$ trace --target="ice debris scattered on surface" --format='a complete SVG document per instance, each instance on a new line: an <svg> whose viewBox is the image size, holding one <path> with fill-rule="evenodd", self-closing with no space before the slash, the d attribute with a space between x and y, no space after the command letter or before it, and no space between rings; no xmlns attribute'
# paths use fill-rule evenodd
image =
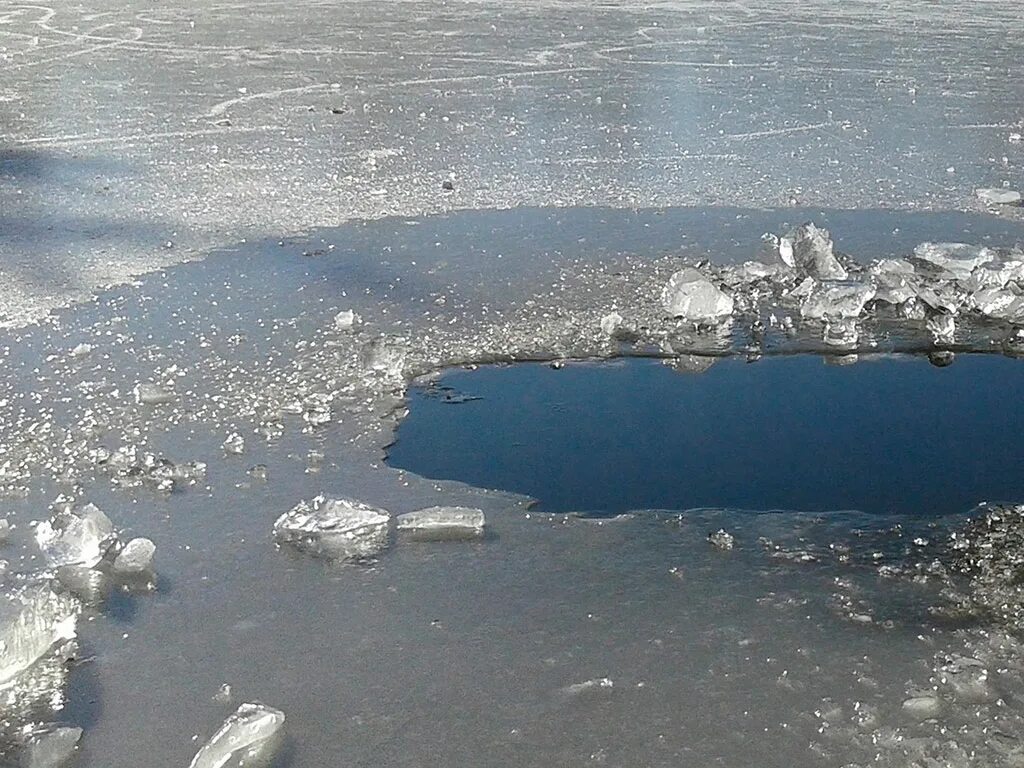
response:
<svg viewBox="0 0 1024 768"><path fill-rule="evenodd" d="M151 571L156 548L155 544L149 539L140 537L130 540L116 557L113 564L114 571L123 574L139 574Z"/></svg>
<svg viewBox="0 0 1024 768"><path fill-rule="evenodd" d="M690 266L674 273L662 293L662 303L665 309L671 316L695 322L702 322L728 316L733 312L734 304L732 297L725 293L699 271Z"/></svg>
<svg viewBox="0 0 1024 768"><path fill-rule="evenodd" d="M981 202L991 205L1020 205L1022 200L1022 196L1020 192L1005 188L980 188L976 190L976 195Z"/></svg>
<svg viewBox="0 0 1024 768"><path fill-rule="evenodd" d="M356 501L344 499L330 499L320 494L310 502L302 501L289 511L279 517L273 527L274 536L279 543L291 544L300 549L338 560L358 560L372 557L387 547L389 531L390 515L387 511L369 506Z"/></svg>
<svg viewBox="0 0 1024 768"><path fill-rule="evenodd" d="M89 452L92 464L102 471L110 474L113 485L125 488L133 488L145 486L168 492L196 484L205 478L207 466L204 462L190 461L176 463L170 459L146 452L141 452L132 445L112 451L104 447L96 448Z"/></svg>
<svg viewBox="0 0 1024 768"><path fill-rule="evenodd" d="M67 509L61 511L36 526L35 534L37 543L51 566L81 566L92 569L101 562L116 543L117 539L113 524L102 511L92 504L87 504L79 510Z"/></svg>
<svg viewBox="0 0 1024 768"><path fill-rule="evenodd" d="M245 452L245 441L241 434L232 431L225 439L222 445L225 454L232 455L239 455Z"/></svg>
<svg viewBox="0 0 1024 768"><path fill-rule="evenodd" d="M418 540L451 540L481 538L484 534L485 522L484 514L480 509L446 506L437 506L399 515L396 519L396 527L398 531Z"/></svg>
<svg viewBox="0 0 1024 768"><path fill-rule="evenodd" d="M281 732L285 719L283 712L259 703L243 703L222 725L210 739L197 753L190 764L190 768L223 768L230 765L240 767L268 761L279 744Z"/></svg>
<svg viewBox="0 0 1024 768"><path fill-rule="evenodd" d="M52 651L67 647L76 638L76 626L79 607L77 601L68 596L55 592L47 586L32 587L12 597L17 606L17 616L8 624L0 628L0 692L12 685L37 662ZM0 693L0 706L4 703L4 696Z"/></svg>
<svg viewBox="0 0 1024 768"><path fill-rule="evenodd" d="M25 734L18 768L59 768L68 765L77 748L84 732L80 727L36 726Z"/></svg>

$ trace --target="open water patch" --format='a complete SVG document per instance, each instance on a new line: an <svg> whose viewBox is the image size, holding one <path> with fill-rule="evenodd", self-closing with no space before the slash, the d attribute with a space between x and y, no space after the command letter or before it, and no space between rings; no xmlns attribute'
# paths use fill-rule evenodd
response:
<svg viewBox="0 0 1024 768"><path fill-rule="evenodd" d="M750 365L739 359L689 358L684 372L655 360L628 359L602 364L484 366L475 370L455 370L412 390L410 411L389 451L389 463L428 477L517 492L536 498L542 511L580 511L604 514L634 509L683 509L706 507L816 511L844 510L934 516L965 512L982 501L1024 499L1024 477L1017 471L1024 457L1024 417L1015 405L1024 393L1024 366L1019 360L993 355L960 356L952 366L940 368L917 356L870 356L853 365L828 364L826 358L807 356L765 359Z"/></svg>

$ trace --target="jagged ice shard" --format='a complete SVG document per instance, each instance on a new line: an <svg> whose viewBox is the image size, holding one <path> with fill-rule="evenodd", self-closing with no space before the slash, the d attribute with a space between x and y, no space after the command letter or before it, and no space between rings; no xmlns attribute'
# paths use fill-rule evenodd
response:
<svg viewBox="0 0 1024 768"><path fill-rule="evenodd" d="M278 737L285 720L283 712L260 703L243 703L222 725L206 744L197 753L188 768L221 768L230 765L240 768L264 764L271 758L278 743Z"/></svg>
<svg viewBox="0 0 1024 768"><path fill-rule="evenodd" d="M713 320L731 315L734 307L733 298L720 289L699 271L691 267L687 267L673 274L662 292L662 303L666 311L674 317L696 322Z"/></svg>
<svg viewBox="0 0 1024 768"><path fill-rule="evenodd" d="M29 589L15 598L17 613L12 621L0 629L0 692L15 684L20 675L55 648L75 639L78 605L73 598L56 593L47 586Z"/></svg>
<svg viewBox="0 0 1024 768"><path fill-rule="evenodd" d="M116 538L113 525L104 512L89 503L78 512L67 510L54 515L51 519L38 524L36 528L36 540L50 565L54 567L73 565L91 568L101 563Z"/></svg>

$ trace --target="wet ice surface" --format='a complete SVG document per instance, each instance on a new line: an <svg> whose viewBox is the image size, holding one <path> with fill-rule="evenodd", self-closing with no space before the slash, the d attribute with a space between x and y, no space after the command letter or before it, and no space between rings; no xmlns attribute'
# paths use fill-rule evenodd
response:
<svg viewBox="0 0 1024 768"><path fill-rule="evenodd" d="M413 393L409 411L388 451L390 465L433 478L444 478L531 495L543 511L613 513L642 508L671 509L716 506L744 509L841 510L938 516L965 512L981 501L1024 499L1024 480L1016 470L1024 459L1024 423L1009 404L1024 396L1024 362L1003 357L963 355L950 367L936 368L924 357L868 357L858 364L838 365L816 357L770 358L751 364L739 359L724 360L696 373L678 372L658 361L640 360L570 365L558 370L538 364L452 372Z"/></svg>
<svg viewBox="0 0 1024 768"><path fill-rule="evenodd" d="M957 358L942 374L972 370L965 351L1016 352L1016 326L969 305L982 279L1000 282L1023 231L1013 221L960 214L672 209L631 212L594 209L476 213L362 224L254 243L163 274L5 338L0 446L5 519L11 523L1 582L10 593L50 576L32 524L89 501L105 512L122 543L143 537L155 543L158 574L143 585L111 578L105 588L74 587L83 605L74 664L27 687L38 695L2 733L4 758L25 741L20 720L83 728L78 766L136 766L139 753L158 766L184 766L241 702L267 702L287 717L277 765L307 768L345 759L353 765L708 764L908 765L908 749L951 764L1007 765L1019 727L1020 645L982 599L962 600L976 583L989 595L1015 588L996 566L985 579L957 570L949 535L965 526L962 517L737 513L727 510L633 514L600 521L527 512L528 499L404 473L382 462L403 414L409 381L449 365L640 354L661 356L681 371L722 370L703 354L772 360L777 353L818 350L848 363L854 353L900 350ZM803 274L779 273L777 265L728 267L764 255L763 232L783 234L808 218L832 230L850 280L882 283L876 271L914 277L906 297L951 305L904 316L871 306L851 320L853 343L827 344L827 321L801 317ZM274 540L274 521L318 494L383 509L393 517L438 506L481 510L487 522L483 538L420 542L388 527L386 545L348 565ZM734 317L706 325L668 317L660 298L673 273L692 266L734 298ZM992 249L1000 259L949 277L910 261L924 240L965 242ZM953 342L937 339L928 322L954 317ZM174 398L137 398L141 383L174 393ZM931 697L938 719L905 701ZM904 259L899 269L870 264L879 258ZM348 310L361 322L336 322Z"/></svg>
<svg viewBox="0 0 1024 768"><path fill-rule="evenodd" d="M976 189L1020 189L1023 86L1018 74L1024 43L1024 23L1014 2L960 4L773 0L756 5L698 0L615 5L565 2L379 2L251 4L90 0L79 4L6 4L0 8L0 212L1 321L19 323L112 282L193 258L238 240L387 215L420 215L456 209L599 205L621 207L712 205L985 210ZM996 204L992 210L1019 221L1022 210Z"/></svg>

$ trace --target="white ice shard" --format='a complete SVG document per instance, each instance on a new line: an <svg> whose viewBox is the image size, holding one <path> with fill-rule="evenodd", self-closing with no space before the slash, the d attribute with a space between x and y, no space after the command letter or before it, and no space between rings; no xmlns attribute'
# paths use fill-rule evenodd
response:
<svg viewBox="0 0 1024 768"><path fill-rule="evenodd" d="M20 675L31 667L54 648L75 639L78 604L73 598L60 594L45 586L31 589L15 596L15 617L0 628L0 691L14 683Z"/></svg>
<svg viewBox="0 0 1024 768"><path fill-rule="evenodd" d="M137 403L150 405L153 404L162 404L172 402L176 399L175 393L171 390L159 384L149 383L138 383L133 391Z"/></svg>
<svg viewBox="0 0 1024 768"><path fill-rule="evenodd" d="M361 322L361 317L352 310L350 309L338 312L334 317L334 326L336 330L342 331L346 331L350 330Z"/></svg>
<svg viewBox="0 0 1024 768"><path fill-rule="evenodd" d="M955 341L955 320L952 315L940 314L930 317L926 323L927 330L932 333L933 338L936 344L950 345Z"/></svg>
<svg viewBox="0 0 1024 768"><path fill-rule="evenodd" d="M560 689L559 693L566 698L573 698L603 692L610 692L614 687L614 682L611 678L605 677L603 678L592 679L577 683L568 685Z"/></svg>
<svg viewBox="0 0 1024 768"><path fill-rule="evenodd" d="M72 349L70 353L72 357L79 358L87 356L93 351L92 345L85 343L80 343Z"/></svg>
<svg viewBox="0 0 1024 768"><path fill-rule="evenodd" d="M398 531L418 540L450 540L479 538L484 535L485 521L484 513L480 509L448 506L436 506L396 516L396 527Z"/></svg>
<svg viewBox="0 0 1024 768"><path fill-rule="evenodd" d="M809 319L846 318L858 317L862 312L866 304L876 296L876 288L868 283L853 281L826 281L818 284L802 304L800 310L802 316Z"/></svg>
<svg viewBox="0 0 1024 768"><path fill-rule="evenodd" d="M243 436L236 432L231 432L226 438L222 444L222 448L226 454L235 455L239 455L243 453L245 449L245 441Z"/></svg>
<svg viewBox="0 0 1024 768"><path fill-rule="evenodd" d="M981 202L991 205L1020 205L1022 200L1022 196L1020 192L1014 190L1003 188L980 188L976 190L976 195Z"/></svg>
<svg viewBox="0 0 1024 768"><path fill-rule="evenodd" d="M918 245L914 250L913 255L910 259L918 270L937 276L965 279L969 278L973 270L985 264L989 264L997 259L997 253L986 247L960 243L940 243L926 242Z"/></svg>
<svg viewBox="0 0 1024 768"><path fill-rule="evenodd" d="M210 739L197 753L190 764L190 768L223 768L227 766L244 766L268 760L278 743L280 732L285 720L283 712L260 703L243 703L222 725Z"/></svg>
<svg viewBox="0 0 1024 768"><path fill-rule="evenodd" d="M666 311L672 316L696 322L712 320L731 315L734 307L733 299L710 281L699 271L690 266L674 273L662 292L662 303Z"/></svg>
<svg viewBox="0 0 1024 768"><path fill-rule="evenodd" d="M124 574L135 574L144 573L151 570L156 548L155 544L149 538L132 538L115 559L113 565L115 571Z"/></svg>
<svg viewBox="0 0 1024 768"><path fill-rule="evenodd" d="M56 567L73 565L93 568L102 561L116 540L113 524L103 512L92 504L88 504L77 511L69 510L61 511L49 519L38 524L35 530L36 541L50 565Z"/></svg>
<svg viewBox="0 0 1024 768"><path fill-rule="evenodd" d="M848 273L835 256L832 239L828 230L819 228L812 223L805 223L780 239L779 250L783 261L812 277L827 280L843 280L848 277Z"/></svg>
<svg viewBox="0 0 1024 768"><path fill-rule="evenodd" d="M83 734L83 729L76 727L42 727L33 730L24 737L19 768L59 768L68 764Z"/></svg>
<svg viewBox="0 0 1024 768"><path fill-rule="evenodd" d="M369 506L356 501L344 499L329 499L321 495L313 499L311 503L302 501L289 511L278 518L273 527L274 535L278 542L291 544L303 550L341 560L363 559L374 555L387 547L390 515L387 511Z"/></svg>
<svg viewBox="0 0 1024 768"><path fill-rule="evenodd" d="M4 544L8 539L10 534L11 526L8 520L0 517L0 545Z"/></svg>
<svg viewBox="0 0 1024 768"><path fill-rule="evenodd" d="M733 549L735 542L734 536L723 529L720 529L708 535L708 541L714 546L720 549L727 550Z"/></svg>
<svg viewBox="0 0 1024 768"><path fill-rule="evenodd" d="M623 324L623 317L617 312L614 311L600 318L600 327L603 333L610 337L615 335L616 330Z"/></svg>

